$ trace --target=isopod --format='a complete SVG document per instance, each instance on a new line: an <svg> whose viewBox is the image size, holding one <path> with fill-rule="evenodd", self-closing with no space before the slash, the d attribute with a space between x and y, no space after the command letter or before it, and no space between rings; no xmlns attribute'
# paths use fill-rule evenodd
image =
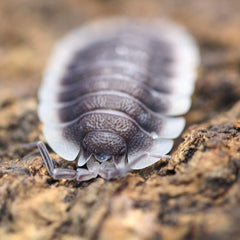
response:
<svg viewBox="0 0 240 240"><path fill-rule="evenodd" d="M192 36L182 27L164 20L137 20L120 18L99 21L88 24L72 32L57 43L47 68L44 74L43 81L39 91L39 102L38 115L43 124L43 134L50 147L62 158L69 161L77 160L77 170L55 168L52 160L45 146L41 141L37 144L48 171L54 179L63 179L83 181L100 176L107 179L123 176L132 169L140 169L148 167L163 158L167 157L173 146L173 139L177 138L184 129L185 121L180 115L184 114L189 110L199 63L199 53L197 45Z"/></svg>

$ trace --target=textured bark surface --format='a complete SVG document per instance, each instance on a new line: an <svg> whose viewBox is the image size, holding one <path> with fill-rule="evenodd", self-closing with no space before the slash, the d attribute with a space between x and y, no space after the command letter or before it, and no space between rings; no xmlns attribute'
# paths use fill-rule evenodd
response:
<svg viewBox="0 0 240 240"><path fill-rule="evenodd" d="M240 239L240 100L240 0L168 1L143 0L119 1L110 0L100 1L61 1L1 0L0 5L0 239L99 239L103 240L122 239L147 239ZM37 89L40 83L42 71L54 42L70 29L94 18L121 14L133 16L158 17L167 17L185 25L199 41L202 55L202 63L191 110L186 117L188 125L181 138L177 142L170 161L160 162L147 169L130 173L127 177L112 181L106 181L100 178L84 183L52 180L48 175L37 149L22 149L21 144L41 140L41 125L37 117ZM62 160L55 154L51 152L57 166L67 166L68 162Z"/></svg>

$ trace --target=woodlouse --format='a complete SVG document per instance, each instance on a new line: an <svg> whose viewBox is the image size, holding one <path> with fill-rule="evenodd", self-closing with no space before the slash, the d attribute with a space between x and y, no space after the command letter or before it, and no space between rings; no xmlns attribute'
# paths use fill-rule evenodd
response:
<svg viewBox="0 0 240 240"><path fill-rule="evenodd" d="M49 172L54 179L76 179L80 181L88 180L99 175L105 178L114 178L124 175L131 169L141 169L147 167L165 157L172 148L174 138L178 137L184 128L185 122L183 117L174 117L185 113L189 110L191 102L190 97L193 91L199 60L198 48L193 38L182 27L163 20L155 20L149 21L122 19L111 19L92 23L74 31L61 40L56 46L45 74L39 93L40 102L38 112L43 125L44 136L52 149L63 158L70 161L77 160L77 170L65 169L55 169L52 161L44 144L39 142L38 147Z"/></svg>

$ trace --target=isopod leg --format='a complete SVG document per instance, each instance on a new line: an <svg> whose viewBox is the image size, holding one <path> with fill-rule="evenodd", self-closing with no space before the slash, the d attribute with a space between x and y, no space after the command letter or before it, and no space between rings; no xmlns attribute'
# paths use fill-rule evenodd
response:
<svg viewBox="0 0 240 240"><path fill-rule="evenodd" d="M143 153L143 154L137 157L131 162L125 165L124 167L120 168L113 168L109 167L106 165L102 165L99 171L99 175L104 178L107 179L112 179L120 177L122 177L126 176L129 171L131 170L134 165L140 163L141 161L149 156L159 158L157 159L166 158L170 158L170 156L166 155L156 155L154 156L147 153Z"/></svg>
<svg viewBox="0 0 240 240"><path fill-rule="evenodd" d="M52 177L55 179L61 180L59 179L74 180L76 178L77 172L75 170L69 169L55 169L54 168Z"/></svg>
<svg viewBox="0 0 240 240"><path fill-rule="evenodd" d="M106 165L104 166L103 164L99 171L99 175L104 178L107 179L112 179L120 177L122 177L126 176L129 171L130 171L132 166L142 160L142 158L146 157L149 155L146 153L138 157L132 162L125 165L121 168L110 168Z"/></svg>
<svg viewBox="0 0 240 240"><path fill-rule="evenodd" d="M44 143L39 141L38 143L37 141L37 146L44 162L50 175L53 176L54 166L53 162L46 147Z"/></svg>
<svg viewBox="0 0 240 240"><path fill-rule="evenodd" d="M76 170L68 169L54 168L54 166L53 162L45 145L43 142L37 142L37 146L39 150L43 160L45 164L50 175L55 179L63 179L72 180L76 179L78 181L86 181L91 179L97 177L98 173L97 171L90 171L86 169L80 168L77 169L77 172Z"/></svg>
<svg viewBox="0 0 240 240"><path fill-rule="evenodd" d="M77 173L76 180L79 181L87 181L91 179L96 178L98 174L97 172L90 172L89 170L81 168L79 168L77 169Z"/></svg>
<svg viewBox="0 0 240 240"><path fill-rule="evenodd" d="M37 141L37 146L44 162L47 168L49 174L55 179L63 179L72 180L76 178L77 173L75 170L69 169L58 169L54 168L54 166L53 162L45 145L43 142L39 141L38 143Z"/></svg>

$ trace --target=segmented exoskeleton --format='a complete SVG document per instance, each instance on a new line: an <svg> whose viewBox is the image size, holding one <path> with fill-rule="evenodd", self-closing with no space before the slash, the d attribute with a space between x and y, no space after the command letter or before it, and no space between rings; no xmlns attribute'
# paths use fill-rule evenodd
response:
<svg viewBox="0 0 240 240"><path fill-rule="evenodd" d="M99 175L105 178L113 178L123 175L131 169L139 169L147 167L165 157L172 148L174 138L178 137L184 128L185 122L184 117L175 117L184 114L189 110L191 102L190 97L193 91L196 77L196 70L199 63L199 55L197 46L193 38L181 27L163 20L146 21L123 19L111 19L92 23L74 31L61 40L56 46L45 74L43 82L39 92L39 116L43 124L43 133L50 147L63 158L70 161L77 160L77 170L63 169L54 169L52 161L43 143L37 143L50 174L57 179L64 178L68 179L87 180Z"/></svg>

